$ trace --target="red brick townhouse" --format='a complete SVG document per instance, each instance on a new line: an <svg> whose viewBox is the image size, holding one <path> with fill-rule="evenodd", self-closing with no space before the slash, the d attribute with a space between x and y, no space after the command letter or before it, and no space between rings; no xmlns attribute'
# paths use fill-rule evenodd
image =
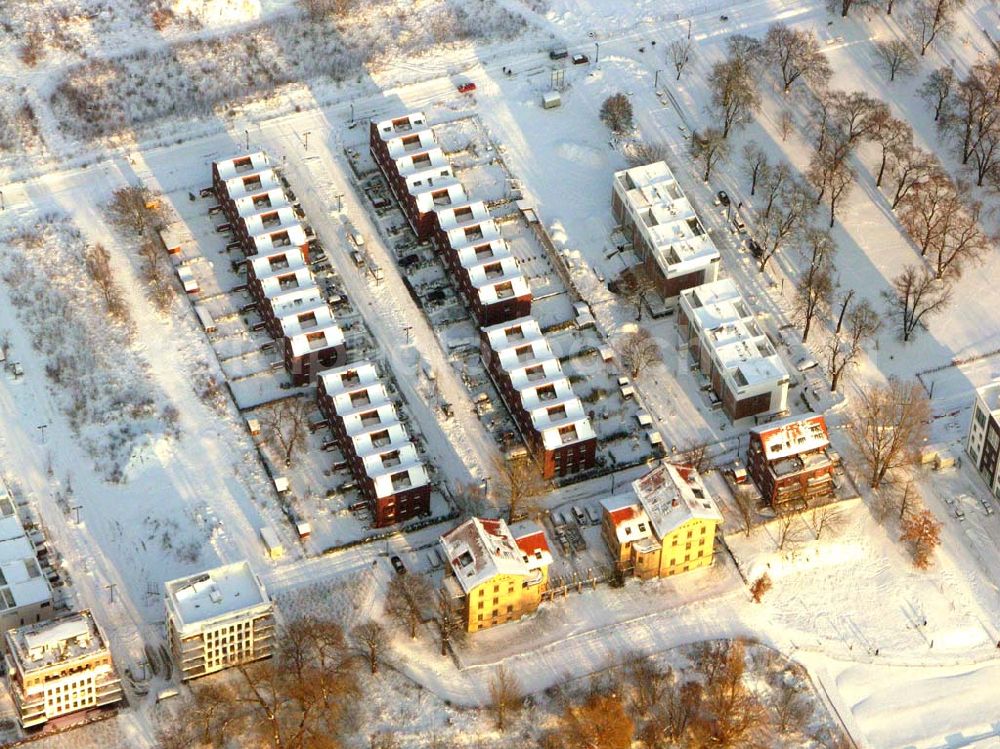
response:
<svg viewBox="0 0 1000 749"><path fill-rule="evenodd" d="M239 216L233 227L234 236L240 243L246 254L251 255L260 253L281 245L281 232L286 232L288 237L288 246L296 246L302 250L308 263L308 243L313 237L309 236L301 222L302 215L289 204L278 208L271 208Z"/></svg>
<svg viewBox="0 0 1000 749"><path fill-rule="evenodd" d="M529 286L514 257L503 240L494 240L489 242L463 246L459 249L452 249L447 255L450 261L448 266L479 326L486 327L524 317L531 314L532 295Z"/></svg>
<svg viewBox="0 0 1000 749"><path fill-rule="evenodd" d="M281 180L270 164L268 156L262 151L213 163L213 188L220 205L231 225L235 226L239 217L236 207L237 202L244 198L283 189Z"/></svg>
<svg viewBox="0 0 1000 749"><path fill-rule="evenodd" d="M387 526L429 513L431 486L427 472L404 426L399 420L394 406L373 364L363 362L325 371L320 377L317 398L319 408L330 424L331 432L348 462L360 490L370 509L375 527Z"/></svg>
<svg viewBox="0 0 1000 749"><path fill-rule="evenodd" d="M597 438L583 405L574 392L534 318L524 318L481 329L481 356L517 424L526 443L534 453L545 478L568 475L593 467L596 460Z"/></svg>

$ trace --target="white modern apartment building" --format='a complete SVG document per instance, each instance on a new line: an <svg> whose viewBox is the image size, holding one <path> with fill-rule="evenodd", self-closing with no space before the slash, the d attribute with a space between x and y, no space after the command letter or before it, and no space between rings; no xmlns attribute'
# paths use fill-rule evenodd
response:
<svg viewBox="0 0 1000 749"><path fill-rule="evenodd" d="M735 420L746 417L781 413L787 409L787 394L790 377L774 347L761 329L752 311L730 278L681 291L678 327L681 339L688 344L701 372L710 379L712 388L729 418Z"/></svg>
<svg viewBox="0 0 1000 749"><path fill-rule="evenodd" d="M49 619L54 615L52 590L37 556L35 543L26 532L17 514L14 504L5 487L0 483L0 627L2 632L24 625L37 623Z"/></svg>
<svg viewBox="0 0 1000 749"><path fill-rule="evenodd" d="M720 254L702 224L693 207L664 161L658 161L650 164L616 172L613 180L612 207L613 213L623 232L630 241L650 277L656 280L658 291L669 307L675 307L680 293L686 289L717 280L720 266Z"/></svg>
<svg viewBox="0 0 1000 749"><path fill-rule="evenodd" d="M967 445L967 452L973 460L973 464L995 496L1000 497L1000 473L998 469L1000 450L1000 381L982 387L977 390L976 397Z"/></svg>
<svg viewBox="0 0 1000 749"><path fill-rule="evenodd" d="M120 683L106 639L89 611L85 610L57 619L8 630L5 635L7 679L20 723L26 729L39 726L54 718L74 712L109 707L121 701L123 697Z"/></svg>
<svg viewBox="0 0 1000 749"><path fill-rule="evenodd" d="M232 666L271 657L274 644L274 605L263 585L246 560L167 582L165 599L167 635L174 660L185 682Z"/></svg>

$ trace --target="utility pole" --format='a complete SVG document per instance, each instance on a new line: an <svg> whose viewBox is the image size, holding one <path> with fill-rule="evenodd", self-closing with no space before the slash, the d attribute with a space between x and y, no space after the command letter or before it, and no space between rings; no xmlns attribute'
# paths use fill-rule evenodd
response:
<svg viewBox="0 0 1000 749"><path fill-rule="evenodd" d="M308 138L311 132L312 131L305 131L303 134L304 150L308 152Z"/></svg>
<svg viewBox="0 0 1000 749"><path fill-rule="evenodd" d="M406 343L410 343L412 326L404 326L404 330L406 334Z"/></svg>
<svg viewBox="0 0 1000 749"><path fill-rule="evenodd" d="M351 124L353 124L355 120L354 111L354 101L350 102L350 118Z"/></svg>
<svg viewBox="0 0 1000 749"><path fill-rule="evenodd" d="M0 191L0 210L5 210L5 204L4 200L3 193L4 192Z"/></svg>
<svg viewBox="0 0 1000 749"><path fill-rule="evenodd" d="M245 128L245 135L246 149L249 153L250 148L249 139L249 130Z"/></svg>
<svg viewBox="0 0 1000 749"><path fill-rule="evenodd" d="M595 40L595 66L599 61L599 42Z"/></svg>
<svg viewBox="0 0 1000 749"><path fill-rule="evenodd" d="M662 70L658 69L655 71L654 84L654 93L658 87L658 78L661 71Z"/></svg>
<svg viewBox="0 0 1000 749"><path fill-rule="evenodd" d="M489 476L485 476L482 482L484 493L487 497L489 494Z"/></svg>
<svg viewBox="0 0 1000 749"><path fill-rule="evenodd" d="M687 33L687 39L689 40L691 39L691 35L692 23L690 17L687 21L688 28Z"/></svg>
<svg viewBox="0 0 1000 749"><path fill-rule="evenodd" d="M80 523L80 519L79 512L82 506L78 505L70 506L70 511L74 512L75 518L75 522L78 526Z"/></svg>
<svg viewBox="0 0 1000 749"><path fill-rule="evenodd" d="M110 593L110 603L113 604L114 602L114 591L117 585L116 583L111 583L105 586L109 591Z"/></svg>

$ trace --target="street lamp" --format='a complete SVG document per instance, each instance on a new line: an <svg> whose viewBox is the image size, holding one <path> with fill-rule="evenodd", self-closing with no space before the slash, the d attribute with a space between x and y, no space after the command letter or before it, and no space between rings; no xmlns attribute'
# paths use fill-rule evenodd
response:
<svg viewBox="0 0 1000 749"><path fill-rule="evenodd" d="M5 210L5 205L3 193L4 192L0 191L0 210Z"/></svg>
<svg viewBox="0 0 1000 749"><path fill-rule="evenodd" d="M654 93L658 87L658 79L659 75L662 71L658 68L655 72L654 83Z"/></svg>
<svg viewBox="0 0 1000 749"><path fill-rule="evenodd" d="M595 40L595 66L599 61L599 42Z"/></svg>
<svg viewBox="0 0 1000 749"><path fill-rule="evenodd" d="M482 484L484 495L488 496L489 492L489 475L483 478Z"/></svg>
<svg viewBox="0 0 1000 749"><path fill-rule="evenodd" d="M311 132L312 131L305 131L303 134L304 150L308 151L308 138Z"/></svg>
<svg viewBox="0 0 1000 749"><path fill-rule="evenodd" d="M692 23L690 17L687 21L688 28L687 31L687 39L689 40L691 39L691 35Z"/></svg>
<svg viewBox="0 0 1000 749"><path fill-rule="evenodd" d="M249 131L250 130L246 129L245 130L246 150L248 151L250 150L249 139Z"/></svg>

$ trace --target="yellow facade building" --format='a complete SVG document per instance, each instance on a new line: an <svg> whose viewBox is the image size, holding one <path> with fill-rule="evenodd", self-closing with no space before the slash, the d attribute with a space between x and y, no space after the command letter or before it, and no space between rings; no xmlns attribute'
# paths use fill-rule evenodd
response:
<svg viewBox="0 0 1000 749"><path fill-rule="evenodd" d="M454 598L459 600L466 631L471 632L516 620L537 610L548 583L548 570L552 557L542 528L535 523L518 523L511 529L502 519L492 520L472 518L441 537L440 542L451 573L445 580L445 588Z"/></svg>
<svg viewBox="0 0 1000 749"><path fill-rule="evenodd" d="M689 467L664 462L643 477L633 482L631 491L602 501L602 534L620 572L645 579L675 575L712 564L715 532L723 516L706 490L699 474Z"/></svg>

